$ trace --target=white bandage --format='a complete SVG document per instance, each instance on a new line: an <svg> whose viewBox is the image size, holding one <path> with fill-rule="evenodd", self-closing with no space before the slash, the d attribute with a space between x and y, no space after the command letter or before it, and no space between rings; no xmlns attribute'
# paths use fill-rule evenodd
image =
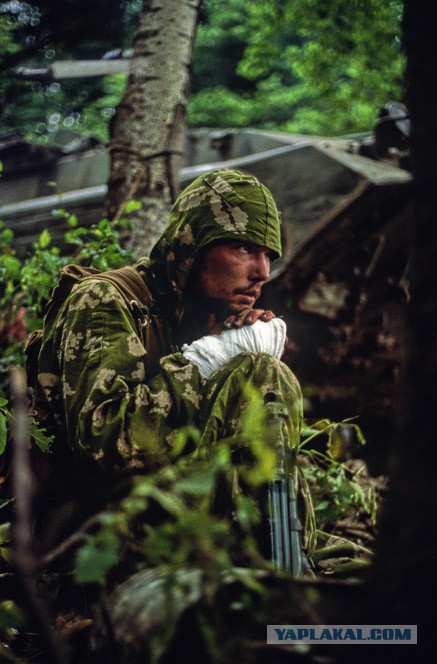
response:
<svg viewBox="0 0 437 664"><path fill-rule="evenodd" d="M267 353L278 359L282 356L286 335L286 325L282 319L275 318L268 322L257 321L251 325L244 325L240 328L234 328L224 331L219 335L210 335L200 338L189 345L185 344L182 348L183 355L198 367L201 374L204 378L209 378L211 374L219 369L233 357L243 352L262 352Z"/></svg>

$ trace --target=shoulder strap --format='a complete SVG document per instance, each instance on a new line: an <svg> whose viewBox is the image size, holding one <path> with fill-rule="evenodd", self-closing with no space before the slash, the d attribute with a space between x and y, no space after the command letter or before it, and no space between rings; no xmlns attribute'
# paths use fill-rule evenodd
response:
<svg viewBox="0 0 437 664"><path fill-rule="evenodd" d="M44 313L46 319L50 319L49 318L54 309L56 314L60 307L65 301L74 285L82 279L100 274L99 270L94 268L81 266L72 264L68 264L62 268L57 285L56 285L51 294L51 297L46 306Z"/></svg>
<svg viewBox="0 0 437 664"><path fill-rule="evenodd" d="M57 285L53 289L50 298L45 307L44 314L45 323L52 320L57 314L60 308L67 298L74 285L82 279L99 274L99 270L93 268L80 266L72 264L68 264L62 268ZM24 349L26 357L26 361L27 381L29 386L34 388L37 384L38 364L38 358L41 347L43 335L43 329L41 328L32 332L25 341Z"/></svg>
<svg viewBox="0 0 437 664"><path fill-rule="evenodd" d="M93 268L69 264L62 269L58 283L54 289L45 310L45 324L53 320L68 297L73 287L78 283L87 279L95 279L110 282L117 288L129 307L136 323L139 335L148 351L148 360L151 364L151 369L154 373L159 369L158 358L171 352L170 338L163 322L153 311L153 299L150 291L138 271L133 266L128 266L103 272ZM37 384L38 360L44 330L38 330L29 336L25 346L28 383L31 387Z"/></svg>
<svg viewBox="0 0 437 664"><path fill-rule="evenodd" d="M132 300L138 301L139 305L151 306L153 302L150 291L136 269L130 266L126 266L113 270L87 275L89 278L108 281L114 284L128 303L132 303Z"/></svg>
<svg viewBox="0 0 437 664"><path fill-rule="evenodd" d="M150 291L141 277L138 271L132 266L128 266L104 272L94 268L80 266L72 264L63 267L61 271L58 283L54 289L45 311L47 317L54 308L57 312L70 293L74 285L79 282L89 278L111 282L116 286L126 301L129 303L133 300L137 300L141 305L150 306L154 303Z"/></svg>
<svg viewBox="0 0 437 664"><path fill-rule="evenodd" d="M171 344L170 334L164 322L154 311L154 301L151 293L138 271L132 265L114 270L90 275L89 278L110 282L114 284L128 304L137 325L138 333L147 351L147 364L151 375L155 375L159 370L159 358L173 351Z"/></svg>

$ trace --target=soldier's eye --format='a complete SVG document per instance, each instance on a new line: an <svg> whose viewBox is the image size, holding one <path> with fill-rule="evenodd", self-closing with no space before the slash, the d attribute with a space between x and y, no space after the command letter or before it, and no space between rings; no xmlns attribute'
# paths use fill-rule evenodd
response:
<svg viewBox="0 0 437 664"><path fill-rule="evenodd" d="M246 254L250 252L250 246L247 244L242 244L237 246L237 250L241 253L242 253Z"/></svg>

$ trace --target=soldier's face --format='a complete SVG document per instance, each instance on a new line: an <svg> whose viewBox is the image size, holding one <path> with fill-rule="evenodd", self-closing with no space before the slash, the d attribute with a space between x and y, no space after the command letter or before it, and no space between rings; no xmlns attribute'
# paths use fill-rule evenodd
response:
<svg viewBox="0 0 437 664"><path fill-rule="evenodd" d="M268 248L254 244L235 241L226 241L214 244L204 250L195 276L196 280L195 288L196 292L210 308L211 312L227 315L240 312L245 309L253 307L261 292L262 287L269 277L273 252Z"/></svg>

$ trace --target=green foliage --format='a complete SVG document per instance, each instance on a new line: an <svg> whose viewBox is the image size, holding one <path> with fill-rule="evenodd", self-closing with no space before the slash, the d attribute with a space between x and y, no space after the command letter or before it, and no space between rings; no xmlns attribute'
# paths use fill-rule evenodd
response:
<svg viewBox="0 0 437 664"><path fill-rule="evenodd" d="M34 418L30 418L30 435L32 439L42 452L47 453L51 451L51 446L55 437L51 435L49 437L41 426Z"/></svg>
<svg viewBox="0 0 437 664"><path fill-rule="evenodd" d="M376 516L376 505L374 492L370 487L366 493L359 481L359 477L363 470L363 466L358 470L352 470L345 464L335 459L343 457L343 436L341 432L348 429L354 434L358 443L365 444L365 440L359 426L349 420L338 423L322 420L303 430L301 452L305 454L309 463L304 465L301 470L301 480L305 485L313 503L314 517L313 528L324 528L332 524L337 520L348 516L356 520L362 515L369 516L374 523ZM319 436L325 436L327 455L313 448L308 444Z"/></svg>
<svg viewBox="0 0 437 664"><path fill-rule="evenodd" d="M308 448L308 444L322 435L327 436L326 447L327 451L331 459L336 459L344 456L344 443L345 433L352 434L360 445L365 445L366 442L360 427L351 420L355 418L348 418L339 423L331 421L327 419L320 420L309 426L304 427L302 433L302 442L301 449L305 447Z"/></svg>
<svg viewBox="0 0 437 664"><path fill-rule="evenodd" d="M43 453L47 453L51 451L51 445L53 441L53 436L47 436L44 430L36 420L33 417L29 419L30 435L35 443ZM8 400L0 396L0 456L4 451L6 446L8 434L8 427L12 419L12 415L8 407Z"/></svg>
<svg viewBox="0 0 437 664"><path fill-rule="evenodd" d="M0 363L0 455L4 452L13 415L7 398L2 395L2 389L6 394L9 380L8 369L10 365L24 363L23 342L29 332L41 326L43 310L58 279L61 268L68 263L77 263L92 266L102 270L119 267L129 261L130 256L120 244L119 229L127 224L122 220L115 228L105 218L89 229L79 227L76 218L62 210L56 210L52 213L67 223L70 228L65 237L76 250L73 256L61 255L59 248L53 245L49 231L44 229L27 257L23 261L16 258L12 244L14 234L0 222L0 341L2 345L2 357ZM102 517L103 528L90 540L78 559L77 577L82 582L96 581L111 568L118 558L118 542L107 537L112 534L112 526L105 525ZM21 629L25 623L12 601L0 603L0 636L13 643L13 630ZM30 436L43 453L50 453L53 437L47 435L44 429L33 418L29 418ZM9 652L0 651L0 661L16 661L11 653L11 660L5 659ZM9 524L3 524L5 531L9 534Z"/></svg>
<svg viewBox="0 0 437 664"><path fill-rule="evenodd" d="M272 438L272 427L268 427L261 397L249 384L243 389L247 405L242 423L241 442L250 444L249 462L234 461L235 439L224 439L212 449L198 448L202 435L195 427L186 427L176 432L177 450L172 464L153 474L136 476L129 494L113 512L106 512L99 516L100 529L89 537L77 554L75 576L78 582L102 582L108 574L118 576L114 570L121 569L126 573L126 564L133 571L153 567L171 570L196 568L218 589L224 572L235 572L235 566L241 564L254 570L270 569L271 563L260 556L257 530L264 505L260 503L259 487L265 487L274 476L276 463L275 442ZM307 447L309 440L319 436L332 439L340 424L326 420L304 430L297 463L300 492L305 502L305 542L308 554L314 554L320 540L325 543L324 529L329 531L336 519L346 516L358 518L362 514L374 514L372 495L365 493L358 481L358 475L330 457ZM215 513L214 500L217 491L223 492L228 481L229 510L234 516L229 519ZM350 426L362 437L357 425L345 422L341 426ZM353 553L355 545L346 540L346 548ZM247 582L257 584L250 574Z"/></svg>
<svg viewBox="0 0 437 664"><path fill-rule="evenodd" d="M7 439L7 430L10 423L11 415L7 400L1 397L1 389L6 390L9 381L8 368L14 364L24 365L23 342L28 334L42 326L44 308L59 277L60 270L69 262L94 267L101 270L122 267L132 257L120 244L119 229L125 227L127 222L122 220L116 225L111 224L107 219L103 219L89 229L78 226L76 217L63 210L53 210L53 215L67 222L71 229L65 233L65 240L76 249L73 256L62 255L58 247L53 245L49 231L44 229L35 243L32 251L23 261L17 258L12 246L13 232L0 222L0 338L2 345L2 357L0 361L0 455L4 450ZM48 437L35 420L30 418L30 433L36 445L44 452L50 451L52 437Z"/></svg>
<svg viewBox="0 0 437 664"><path fill-rule="evenodd" d="M90 228L77 227L77 218L61 209L52 211L53 216L64 219L71 228L65 235L65 241L75 248L73 256L61 255L59 247L53 245L50 233L47 229L43 230L33 248L33 252L22 261L17 258L12 247L13 232L0 223L0 307L3 312L13 309L19 305L26 308L28 330L33 330L40 326L44 307L57 280L61 269L68 263L73 263L90 266L102 270L121 267L131 256L120 244L119 229L126 227L127 222L122 220L115 225L104 218Z"/></svg>
<svg viewBox="0 0 437 664"><path fill-rule="evenodd" d="M132 489L115 512L102 514L103 522L98 533L90 536L84 546L79 550L76 562L75 578L79 582L94 582L103 580L108 571L108 565L136 561L136 569L155 567L174 570L191 568L202 569L204 574L214 583L218 584L223 572L232 570L235 564L232 553L236 551L238 537L239 557L245 556L259 566L261 559L253 543L252 526L259 521L259 514L249 496L238 500L237 522L244 527L247 539L241 539L230 521L214 514L211 503L217 480L225 475L238 472L231 459L231 442L227 441L217 446L208 459L200 459L196 451L181 457L155 474L135 477ZM117 559L116 552L123 548L122 559Z"/></svg>
<svg viewBox="0 0 437 664"><path fill-rule="evenodd" d="M231 92L253 91L256 87L248 78L239 74L236 70L236 64L242 59L247 43L247 31L245 25L247 17L247 3L243 0L207 0L203 5L196 34L191 85L191 93L195 95L205 89L209 90L219 87L225 88Z"/></svg>
<svg viewBox="0 0 437 664"><path fill-rule="evenodd" d="M4 57L15 53L19 48L14 39L14 34L17 26L8 20L7 17L0 14L0 53ZM6 79L0 75L0 99L5 99L8 83Z"/></svg>
<svg viewBox="0 0 437 664"><path fill-rule="evenodd" d="M172 464L153 474L135 476L130 492L114 512L102 514L101 529L90 537L77 555L75 577L78 582L101 582L108 573L108 562L112 560L113 566L131 564L136 560L134 569L154 567L172 570L195 568L202 570L202 574L216 588L220 585L224 571L233 572L237 561L244 561L245 567L270 569L270 563L260 556L254 530L260 522L259 488L274 477L276 456L270 433L267 429L262 398L251 386L245 385L244 394L247 405L242 423L241 439L247 447L249 462L244 464L234 459L235 439L224 439L208 451L200 445L202 433L192 425L176 431ZM214 508L216 490L229 496L233 519L223 518ZM248 573L244 582L258 588L254 578ZM89 579L85 569L90 561L92 568ZM237 487L241 480L244 484L244 494ZM118 560L115 554L117 550L122 552Z"/></svg>
<svg viewBox="0 0 437 664"><path fill-rule="evenodd" d="M244 481L253 486L261 485L273 478L276 464L275 441L270 438L263 398L254 387L249 384L244 386L243 394L247 402L242 421L242 429L243 439L248 442L250 448L251 456L253 461L240 471Z"/></svg>
<svg viewBox="0 0 437 664"><path fill-rule="evenodd" d="M7 422L10 415L9 411L4 407L8 404L8 400L0 397L0 456L4 451L7 440Z"/></svg>
<svg viewBox="0 0 437 664"><path fill-rule="evenodd" d="M322 527L344 517L352 515L358 509L370 515L372 514L372 506L362 487L355 479L357 475L341 464L333 463L324 469L319 466L311 466L307 469L306 474L316 504L314 508L318 527Z"/></svg>
<svg viewBox="0 0 437 664"><path fill-rule="evenodd" d="M131 47L133 39L133 34L141 0L128 0L118 3L108 3L104 0L69 0L61 4L40 0L37 7L32 4L19 2L1 3L0 26L0 96L5 103L2 124L2 132L19 130L33 141L50 143L57 129L70 129L85 134L92 134L105 141L108 137L108 123L120 98L124 84L123 75L82 79L67 79L56 81L27 81L14 78L11 74L11 67L22 66L39 69L47 67L55 60L98 59L112 49ZM22 58L17 55L21 50L24 54ZM31 46L33 51L27 52Z"/></svg>
<svg viewBox="0 0 437 664"><path fill-rule="evenodd" d="M332 135L368 131L374 124L378 108L391 99L399 98L402 93L403 60L400 47L400 22L403 4L387 0L353 1L285 0L281 1L259 0L255 3L243 3L237 0L225 3L221 0L209 0L205 23L199 25L194 62L194 82L196 82L196 66L203 77L204 85L195 84L189 107L189 117L191 126L255 126L281 129L292 132ZM238 44L231 69L227 69L227 59L221 57L221 47L232 37ZM210 59L223 65L212 70L220 75L210 78L204 73ZM244 77L252 86L238 84ZM204 53L207 42L210 46L209 57ZM235 66L237 75L230 79Z"/></svg>
<svg viewBox="0 0 437 664"><path fill-rule="evenodd" d="M95 583L101 581L108 572L118 561L121 544L118 540L114 538L114 529L107 524L103 524L100 530L94 535L89 536L86 545L79 550L76 560L75 578L78 583Z"/></svg>
<svg viewBox="0 0 437 664"><path fill-rule="evenodd" d="M115 113L115 109L121 98L125 89L127 74L120 73L106 76L101 78L100 85L100 94L83 107L82 111L78 117L71 113L60 116L58 125L63 125L76 130L82 133L88 133L98 138L104 143L109 142L109 122Z"/></svg>
<svg viewBox="0 0 437 664"><path fill-rule="evenodd" d="M44 229L35 243L32 252L23 261L17 258L12 246L13 232L0 223L0 340L5 334L2 357L0 361L0 388L7 380L7 367L14 363L24 364L23 341L28 333L41 327L44 308L58 279L60 271L67 263L74 263L94 267L101 270L122 267L130 258L130 254L121 246L119 230L127 225L126 220L121 220L115 225L104 218L88 229L77 225L77 218L58 208L51 213L66 222L71 229L65 233L65 239L75 250L73 256L62 255L58 247L53 245L49 230Z"/></svg>
<svg viewBox="0 0 437 664"><path fill-rule="evenodd" d="M1 602L0 603L0 635L8 637L11 636L12 630L23 628L25 621L22 614L12 600L6 600Z"/></svg>
<svg viewBox="0 0 437 664"><path fill-rule="evenodd" d="M400 23L402 3L389 0L350 1L290 0L259 0L249 3L239 0L205 0L196 36L189 108L189 123L191 127L210 126L234 127L252 126L303 133L334 135L370 130L374 124L379 106L402 95L403 60L400 44ZM3 122L4 130L20 129L32 140L50 142L57 129L67 128L108 141L108 124L122 95L126 78L124 74L84 80L69 79L48 83L13 80L4 74L0 76L0 94L6 101ZM99 13L99 3L89 3L81 10L82 0L71 0L63 11L56 10L56 4L43 13L33 11L31 24L29 7L20 13L13 10L0 17L0 50L6 56L19 50L26 39L34 40L47 25L53 33L53 42L39 49L26 66L42 67L57 59L100 57L104 52L123 45L131 46L136 15L140 7L138 1L113 4L98 35L90 33L89 24L67 21L68 15L87 17L89 11ZM67 35L73 24L80 29L74 39L66 40L56 35L54 16L59 25L66 21Z"/></svg>
<svg viewBox="0 0 437 664"><path fill-rule="evenodd" d="M89 229L81 228L83 227L74 228L65 234L65 239L68 243L77 247L73 257L69 262L74 262L96 268L103 271L110 269L115 269L123 266L132 258L130 253L120 245L120 238L119 231L128 226L127 220L121 220L114 224L107 219L102 219Z"/></svg>

